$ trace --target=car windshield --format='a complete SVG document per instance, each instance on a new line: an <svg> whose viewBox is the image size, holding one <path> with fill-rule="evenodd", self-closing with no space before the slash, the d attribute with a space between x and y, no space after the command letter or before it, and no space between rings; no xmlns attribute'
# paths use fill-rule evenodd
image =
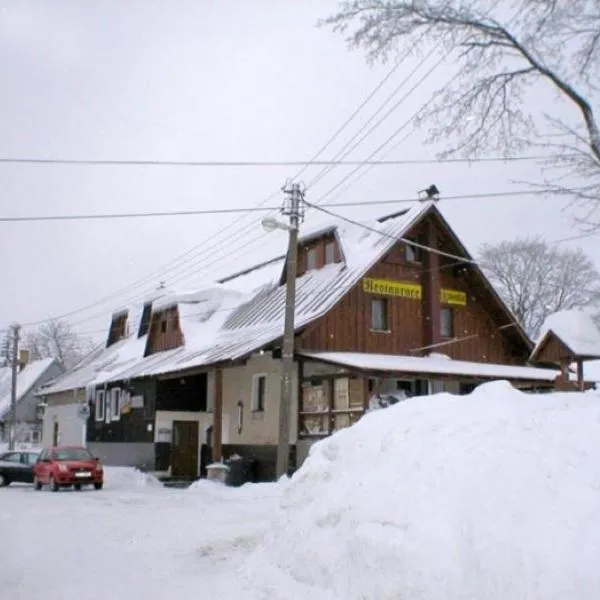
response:
<svg viewBox="0 0 600 600"><path fill-rule="evenodd" d="M91 454L85 449L73 448L68 449L64 449L56 450L54 454L54 459L58 461L83 460L89 460L93 458Z"/></svg>

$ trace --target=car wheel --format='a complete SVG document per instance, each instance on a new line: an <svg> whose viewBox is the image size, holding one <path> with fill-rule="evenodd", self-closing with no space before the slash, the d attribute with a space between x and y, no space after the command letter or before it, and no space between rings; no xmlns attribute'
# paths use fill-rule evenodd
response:
<svg viewBox="0 0 600 600"><path fill-rule="evenodd" d="M103 487L103 483L94 483L94 486L95 490L101 490Z"/></svg>
<svg viewBox="0 0 600 600"><path fill-rule="evenodd" d="M38 491L42 489L42 484L38 477L36 476L35 475L33 484L34 486L34 490Z"/></svg>
<svg viewBox="0 0 600 600"><path fill-rule="evenodd" d="M53 476L51 476L49 480L49 486L51 490L51 491L55 492L59 491L59 486L57 482L55 480Z"/></svg>
<svg viewBox="0 0 600 600"><path fill-rule="evenodd" d="M5 487L9 485L10 483L10 481L6 475L2 473L0 473L0 487Z"/></svg>
<svg viewBox="0 0 600 600"><path fill-rule="evenodd" d="M82 489L82 485L80 484L74 484L74 486L73 486L76 491L80 491Z"/></svg>

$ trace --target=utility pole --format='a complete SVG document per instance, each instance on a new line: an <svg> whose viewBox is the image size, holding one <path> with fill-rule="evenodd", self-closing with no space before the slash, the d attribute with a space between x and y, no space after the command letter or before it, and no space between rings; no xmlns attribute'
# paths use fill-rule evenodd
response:
<svg viewBox="0 0 600 600"><path fill-rule="evenodd" d="M19 341L20 325L16 324L12 324L12 331L13 338L12 367L11 394L11 413L10 420L9 443L9 450L14 450L15 445L17 421L17 382L18 372L19 350Z"/></svg>
<svg viewBox="0 0 600 600"><path fill-rule="evenodd" d="M296 287L299 224L304 215L304 191L300 184L294 183L287 183L283 188L285 197L281 213L289 218L289 224L284 227L289 232L286 268L286 291L282 362L281 394L279 412L279 428L276 469L277 479L289 472L289 457L290 415L293 395L292 380L294 368L295 322Z"/></svg>

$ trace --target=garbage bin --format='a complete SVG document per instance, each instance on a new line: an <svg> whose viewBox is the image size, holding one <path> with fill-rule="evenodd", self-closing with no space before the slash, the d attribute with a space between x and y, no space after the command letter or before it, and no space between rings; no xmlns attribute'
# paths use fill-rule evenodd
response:
<svg viewBox="0 0 600 600"><path fill-rule="evenodd" d="M226 485L234 487L238 487L244 485L245 483L253 481L253 474L254 460L246 458L236 454L227 459L225 463L229 468L226 479Z"/></svg>

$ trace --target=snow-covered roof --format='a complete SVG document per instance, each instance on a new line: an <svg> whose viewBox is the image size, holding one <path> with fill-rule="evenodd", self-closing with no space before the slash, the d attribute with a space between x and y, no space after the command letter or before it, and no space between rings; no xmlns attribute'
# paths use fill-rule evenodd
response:
<svg viewBox="0 0 600 600"><path fill-rule="evenodd" d="M551 335L553 334L576 356L584 358L600 358L600 332L589 314L580 310L566 310L554 313L548 316L543 324L540 337L531 355L531 360L534 361Z"/></svg>
<svg viewBox="0 0 600 600"><path fill-rule="evenodd" d="M449 359L447 356L435 355L424 357L343 352L301 352L302 356L316 360L366 371L377 372L427 374L443 376L448 375L487 379L500 379L547 382L553 382L559 373L557 370L486 363L481 363Z"/></svg>
<svg viewBox="0 0 600 600"><path fill-rule="evenodd" d="M34 389L42 377L55 362L54 358L49 358L29 362L17 375L17 403L33 389ZM11 400L12 368L10 366L0 368L0 419L4 419L10 410Z"/></svg>
<svg viewBox="0 0 600 600"><path fill-rule="evenodd" d="M67 381L80 387L175 372L242 358L280 338L283 334L286 287L281 281L285 260L283 256L209 285L201 290L184 294L167 294L153 303L153 312L177 305L184 339L183 347L144 357L146 337L125 340L110 347L86 368L81 377L63 378L47 392L62 391ZM307 271L296 279L296 303L295 324L297 329L301 329L330 311L392 247L414 227L434 206L433 201L415 203L404 211L381 222L375 221L366 227L340 221L320 228L320 232L333 232L339 244L344 261L325 265L321 268ZM98 362L105 364L98 369Z"/></svg>

